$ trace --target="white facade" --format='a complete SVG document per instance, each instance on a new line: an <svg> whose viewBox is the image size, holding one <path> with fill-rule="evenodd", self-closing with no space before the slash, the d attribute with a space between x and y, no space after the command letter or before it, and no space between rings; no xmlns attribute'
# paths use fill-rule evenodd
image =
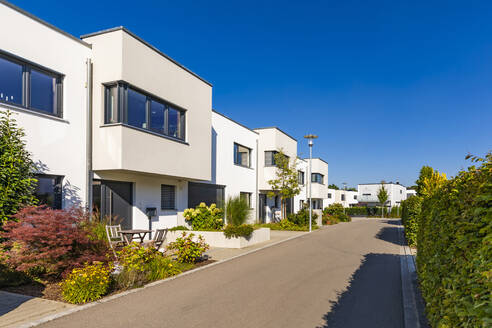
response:
<svg viewBox="0 0 492 328"><path fill-rule="evenodd" d="M407 199L412 196L416 196L417 194L416 190L410 189L406 189L406 197Z"/></svg>
<svg viewBox="0 0 492 328"><path fill-rule="evenodd" d="M358 204L358 192L356 191L340 190L336 190L330 189L333 190L333 194L335 195L334 203L338 203L343 205L343 207L350 207L355 205Z"/></svg>
<svg viewBox="0 0 492 328"><path fill-rule="evenodd" d="M269 128L265 128L253 129L259 134L258 145L258 167L259 213L259 221L268 223L279 219L279 214L281 206L280 197L268 197L268 192L272 191L268 181L276 178L276 167L271 160L273 153L282 150L285 155L288 156L292 163L297 159L297 140L276 127ZM294 204L289 205L293 207Z"/></svg>
<svg viewBox="0 0 492 328"><path fill-rule="evenodd" d="M381 183L374 183L370 184L358 184L358 200L361 205L372 206L376 206L380 205L377 195L381 187ZM396 183L384 183L384 187L387 191L389 195L388 200L386 206L392 207L396 206L400 206L401 201L405 200L407 196L406 189L404 186Z"/></svg>
<svg viewBox="0 0 492 328"><path fill-rule="evenodd" d="M62 104L62 112L57 115L44 110L38 110L24 102L24 104L13 104L17 99L11 95L8 103L4 102L9 92L15 88L16 78L10 78L12 85L0 84L0 111L11 110L18 124L26 133L25 141L40 174L62 177L61 184L61 208L67 208L73 206L86 206L87 197L88 175L86 167L87 145L87 90L85 86L87 82L87 60L91 58L91 49L89 45L41 21L30 16L12 5L0 2L0 60L13 60L22 65L27 64L31 72L38 70L56 76L61 76L62 91L57 91ZM48 98L51 90L41 95ZM35 82L31 81L31 89L36 88Z"/></svg>
<svg viewBox="0 0 492 328"><path fill-rule="evenodd" d="M301 186L301 193L294 198L294 210L297 211L301 208L301 204L308 203L309 193L308 189L311 181L311 191L312 205L313 208L322 210L327 202L328 196L328 163L319 158L313 158L311 161L311 173L312 177L310 181L308 179L309 165L310 159L308 158L299 161L298 170L304 172L304 185Z"/></svg>
<svg viewBox="0 0 492 328"><path fill-rule="evenodd" d="M257 216L256 204L257 200L257 179L256 174L258 133L246 127L215 111L212 114L212 162L211 183L225 186L225 199L242 195L249 199L251 210L248 222L253 224Z"/></svg>

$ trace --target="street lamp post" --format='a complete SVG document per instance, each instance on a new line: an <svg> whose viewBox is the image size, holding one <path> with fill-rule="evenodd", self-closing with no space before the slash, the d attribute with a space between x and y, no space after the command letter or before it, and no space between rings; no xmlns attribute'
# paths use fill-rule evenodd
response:
<svg viewBox="0 0 492 328"><path fill-rule="evenodd" d="M308 189L309 205L309 232L313 231L312 230L312 199L311 195L312 177L312 153L313 139L314 139L318 138L316 137L318 136L311 134L304 136L304 138L308 139L310 158L308 170L308 181L309 185Z"/></svg>

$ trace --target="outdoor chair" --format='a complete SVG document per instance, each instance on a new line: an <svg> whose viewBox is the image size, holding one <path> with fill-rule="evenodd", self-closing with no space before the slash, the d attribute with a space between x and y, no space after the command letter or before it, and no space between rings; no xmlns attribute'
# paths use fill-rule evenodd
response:
<svg viewBox="0 0 492 328"><path fill-rule="evenodd" d="M153 240L152 238L152 242L157 251L161 248L164 243L168 231L167 227L166 229L156 229L156 231Z"/></svg>
<svg viewBox="0 0 492 328"><path fill-rule="evenodd" d="M106 225L106 232L109 244L116 258L116 252L115 248L118 246L122 246L126 244L121 233L121 225L116 225L112 226L110 225Z"/></svg>

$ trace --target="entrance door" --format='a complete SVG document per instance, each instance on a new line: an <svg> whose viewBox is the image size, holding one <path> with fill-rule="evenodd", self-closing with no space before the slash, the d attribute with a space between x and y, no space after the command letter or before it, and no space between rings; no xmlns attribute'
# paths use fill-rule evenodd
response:
<svg viewBox="0 0 492 328"><path fill-rule="evenodd" d="M121 224L123 229L132 229L132 213L133 203L132 201L133 197L132 192L133 186L131 182L126 182L103 180L95 180L93 183L93 209L97 210L101 213L101 218L107 217L111 217L111 224Z"/></svg>

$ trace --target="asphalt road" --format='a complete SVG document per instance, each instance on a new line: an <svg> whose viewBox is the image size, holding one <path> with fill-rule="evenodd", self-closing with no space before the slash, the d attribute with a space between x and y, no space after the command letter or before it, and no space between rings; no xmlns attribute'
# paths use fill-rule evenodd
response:
<svg viewBox="0 0 492 328"><path fill-rule="evenodd" d="M206 269L113 300L46 323L41 327L204 327L211 328L234 327L360 327L395 328L402 327L403 320L397 220L364 219L329 227L312 233Z"/></svg>

